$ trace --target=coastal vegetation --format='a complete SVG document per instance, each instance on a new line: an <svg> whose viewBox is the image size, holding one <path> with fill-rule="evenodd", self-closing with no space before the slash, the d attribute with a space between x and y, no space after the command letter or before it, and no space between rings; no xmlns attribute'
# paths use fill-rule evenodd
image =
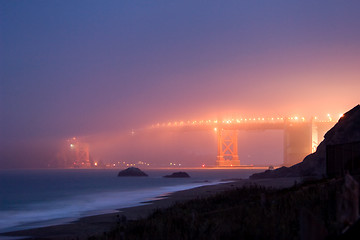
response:
<svg viewBox="0 0 360 240"><path fill-rule="evenodd" d="M174 240L181 239L288 239L306 239L310 236L320 239L329 239L336 238L345 227L343 223L339 221L337 214L339 199L338 195L342 190L345 183L345 179L335 179L331 180L322 180L314 182L307 182L301 185L295 183L293 187L286 189L265 188L257 185L251 185L220 193L211 197L194 199L183 203L177 203L168 209L156 209L148 218L131 221L126 221L124 217L120 217L116 228L112 231L89 239L170 239Z"/></svg>

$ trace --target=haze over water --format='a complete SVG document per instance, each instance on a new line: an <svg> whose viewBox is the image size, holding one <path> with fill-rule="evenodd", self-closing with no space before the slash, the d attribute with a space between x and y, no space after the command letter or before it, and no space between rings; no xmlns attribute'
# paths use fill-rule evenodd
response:
<svg viewBox="0 0 360 240"><path fill-rule="evenodd" d="M92 158L106 162L125 161L129 162L148 161L160 165L175 161L189 164L214 163L216 153L216 144L213 133L193 133L185 135L150 135L146 138L135 137L138 142L132 143L130 133L157 123L178 121L240 117L303 116L308 119L315 116L326 117L329 112L333 117L343 113L359 103L360 75L360 28L359 1L307 1L303 2L275 1L176 1L157 3L145 1L12 1L0 0L0 168L39 168L48 167L49 162L55 158L61 145L69 138L76 136L89 143ZM281 132L268 132L263 135L255 133L240 133L241 161L247 164L259 164L264 165L281 163Z"/></svg>

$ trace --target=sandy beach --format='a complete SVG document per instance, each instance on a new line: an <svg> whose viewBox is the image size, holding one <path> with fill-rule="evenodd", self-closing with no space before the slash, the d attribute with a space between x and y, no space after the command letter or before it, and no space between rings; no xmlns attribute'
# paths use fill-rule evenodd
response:
<svg viewBox="0 0 360 240"><path fill-rule="evenodd" d="M146 217L156 209L160 209L169 207L178 202L184 202L192 199L203 198L225 191L242 187L242 186L255 185L277 188L285 188L290 187L297 183L301 182L301 178L279 178L275 179L266 179L250 180L246 179L214 185L200 187L172 193L165 197L159 196L159 199L148 202L143 205L129 208L119 209L119 212L85 217L73 222L65 224L19 231L3 234L3 236L20 237L34 239L86 239L95 235L101 235L105 232L109 231L115 227L119 221L129 220L133 220Z"/></svg>

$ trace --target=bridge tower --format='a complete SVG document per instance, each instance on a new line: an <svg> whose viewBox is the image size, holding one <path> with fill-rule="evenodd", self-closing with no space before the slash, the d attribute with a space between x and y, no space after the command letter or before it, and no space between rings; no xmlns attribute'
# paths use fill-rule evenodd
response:
<svg viewBox="0 0 360 240"><path fill-rule="evenodd" d="M285 122L284 131L284 161L283 165L288 167L298 163L302 161L306 156L312 152L312 146L313 148L312 139L313 133L312 122L303 122L299 123Z"/></svg>
<svg viewBox="0 0 360 240"><path fill-rule="evenodd" d="M68 141L70 145L70 149L72 153L72 158L73 162L72 163L72 167L77 168L87 168L91 167L89 152L89 147L87 143L81 142L75 137L68 140Z"/></svg>
<svg viewBox="0 0 360 240"><path fill-rule="evenodd" d="M218 153L216 163L217 166L240 166L240 161L238 155L238 151L237 130L229 130L221 128L217 130L218 136Z"/></svg>

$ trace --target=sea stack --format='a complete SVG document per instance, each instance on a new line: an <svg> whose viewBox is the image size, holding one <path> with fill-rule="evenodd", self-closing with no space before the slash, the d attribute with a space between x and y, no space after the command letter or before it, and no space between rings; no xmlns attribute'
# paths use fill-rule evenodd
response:
<svg viewBox="0 0 360 240"><path fill-rule="evenodd" d="M138 168L132 167L130 167L126 169L119 172L118 175L120 177L144 177L148 176L147 174L142 171Z"/></svg>
<svg viewBox="0 0 360 240"><path fill-rule="evenodd" d="M162 176L165 178L190 178L189 174L188 174L185 172L175 172L170 175Z"/></svg>

